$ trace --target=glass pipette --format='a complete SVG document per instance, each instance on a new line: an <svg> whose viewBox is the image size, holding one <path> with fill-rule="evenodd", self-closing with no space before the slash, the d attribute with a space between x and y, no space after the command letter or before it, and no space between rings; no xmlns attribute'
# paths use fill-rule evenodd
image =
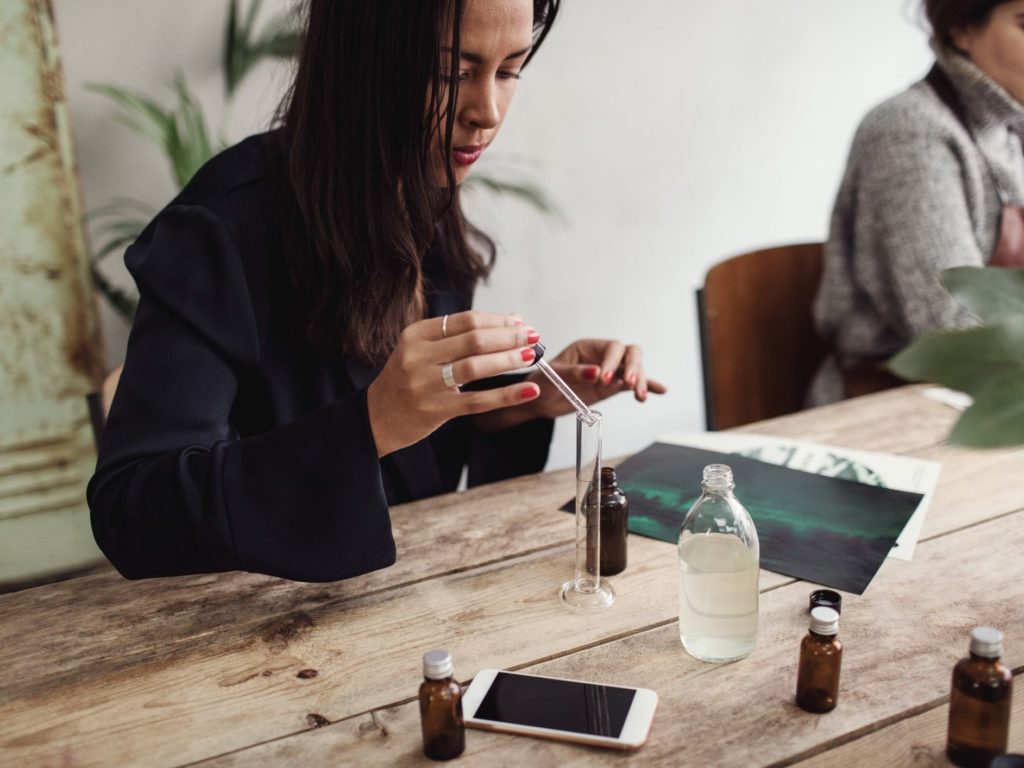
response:
<svg viewBox="0 0 1024 768"><path fill-rule="evenodd" d="M534 365L543 373L576 410L588 426L594 424L597 419L595 415L588 407L542 357L547 348L539 342L532 346L536 354Z"/></svg>

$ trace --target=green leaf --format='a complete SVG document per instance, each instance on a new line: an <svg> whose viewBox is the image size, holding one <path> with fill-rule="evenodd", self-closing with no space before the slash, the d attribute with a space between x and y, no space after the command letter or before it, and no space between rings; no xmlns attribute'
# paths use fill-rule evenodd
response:
<svg viewBox="0 0 1024 768"><path fill-rule="evenodd" d="M262 34L257 36L255 32L256 19L263 0L252 0L243 21L239 22L238 0L231 0L225 28L225 52L223 62L227 95L231 97L243 79L258 63L267 58L288 58L297 55L301 36L297 29L295 13L288 13L278 16L267 24Z"/></svg>
<svg viewBox="0 0 1024 768"><path fill-rule="evenodd" d="M975 396L986 388L991 379L1013 369L1024 375L1024 316L999 325L941 332L922 336L887 362L887 368L904 379L934 382Z"/></svg>
<svg viewBox="0 0 1024 768"><path fill-rule="evenodd" d="M967 447L992 448L1024 444L1024 367L1006 371L992 378L975 396L974 403L958 420L949 438L951 443Z"/></svg>
<svg viewBox="0 0 1024 768"><path fill-rule="evenodd" d="M201 166L214 155L215 149L209 138L204 114L198 101L189 90L184 75L178 71L173 81L173 87L178 99L178 106L170 135L168 151L171 157L175 177L179 187L183 187Z"/></svg>
<svg viewBox="0 0 1024 768"><path fill-rule="evenodd" d="M135 199L121 197L113 200L105 206L87 215L86 220L95 222L95 240L101 243L92 254L93 263L98 264L113 253L122 251L136 239L155 214L155 208Z"/></svg>
<svg viewBox="0 0 1024 768"><path fill-rule="evenodd" d="M94 286L129 323L133 318L137 307L138 299L127 291L115 285L105 277L98 267L94 264L91 269Z"/></svg>
<svg viewBox="0 0 1024 768"><path fill-rule="evenodd" d="M301 45L302 35L290 27L268 32L260 42L260 51L264 56L276 58L292 58L296 56Z"/></svg>
<svg viewBox="0 0 1024 768"><path fill-rule="evenodd" d="M182 187L194 174L218 149L210 141L201 105L188 88L184 75L178 71L170 86L176 98L176 106L166 109L147 97L115 86L90 83L89 89L113 99L122 108L120 119L138 133L158 146L163 152L170 166L172 174L178 186Z"/></svg>
<svg viewBox="0 0 1024 768"><path fill-rule="evenodd" d="M1024 317L1024 269L995 267L955 267L942 271L942 282L953 295L977 316L987 323L996 323L1006 319Z"/></svg>
<svg viewBox="0 0 1024 768"><path fill-rule="evenodd" d="M547 196L538 185L528 182L518 182L501 180L495 177L480 173L476 173L466 179L463 185L470 188L480 187L495 194L512 196L530 205L543 214L559 218L564 218L558 208Z"/></svg>
<svg viewBox="0 0 1024 768"><path fill-rule="evenodd" d="M163 149L168 128L173 121L172 115L155 102L140 94L112 85L90 83L85 86L87 90L104 95L116 102L121 107L120 121L134 131Z"/></svg>

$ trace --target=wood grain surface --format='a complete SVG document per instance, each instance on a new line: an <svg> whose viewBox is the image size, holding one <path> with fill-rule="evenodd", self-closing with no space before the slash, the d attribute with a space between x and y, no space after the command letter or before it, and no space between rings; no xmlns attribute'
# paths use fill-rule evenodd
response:
<svg viewBox="0 0 1024 768"><path fill-rule="evenodd" d="M648 745L634 756L473 730L462 763L486 765L588 765L594 762L632 762L645 765L788 764L855 765L882 750L894 765L912 765L923 753L904 729L942 709L952 665L963 654L971 625L992 622L1007 634L1007 662L1018 667L1024 658L1024 604L1019 553L1024 551L1024 451L967 451L942 445L956 413L909 387L745 427L765 433L929 458L943 463L940 480L913 563L888 559L864 596L845 595L841 634L847 647L839 707L827 716L810 716L792 705L797 647L806 627L807 583L762 571L761 633L757 650L746 660L725 666L698 663L682 651L677 634L676 556L673 545L631 536L628 570L612 579L619 597L610 611L590 617L563 612L555 599L556 588L573 574L573 516L556 511L573 493L572 472L564 470L405 505L391 510L400 557L394 567L337 584L298 584L246 573L131 582L109 572L0 597L0 765L182 765L206 761L216 766L429 764L421 750L416 694L422 652L438 646L453 650L458 678L466 683L480 668L499 667L655 688L662 698ZM895 739L899 746L879 747L883 738Z"/></svg>

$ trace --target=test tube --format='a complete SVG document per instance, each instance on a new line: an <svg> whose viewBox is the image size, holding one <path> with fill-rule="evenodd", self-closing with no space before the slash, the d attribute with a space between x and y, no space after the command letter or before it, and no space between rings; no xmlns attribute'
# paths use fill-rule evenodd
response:
<svg viewBox="0 0 1024 768"><path fill-rule="evenodd" d="M580 612L594 612L606 609L614 602L615 595L610 583L601 579L600 568L600 487L602 452L601 437L601 412L587 409L590 421L581 413L577 413L575 532L575 577L561 586L560 599L563 605ZM591 552L588 559L588 548Z"/></svg>

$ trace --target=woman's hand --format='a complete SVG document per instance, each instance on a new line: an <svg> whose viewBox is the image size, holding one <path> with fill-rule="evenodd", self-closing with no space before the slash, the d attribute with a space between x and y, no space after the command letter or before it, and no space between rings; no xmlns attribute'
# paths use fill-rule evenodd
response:
<svg viewBox="0 0 1024 768"><path fill-rule="evenodd" d="M587 339L576 341L555 357L545 357L548 363L588 406L623 391L633 391L636 399L641 402L645 401L650 393L663 394L668 390L663 384L647 378L642 363L642 352L639 346L623 344L615 340ZM509 428L534 418L553 418L574 412L574 408L540 371L532 370L524 383L537 385L541 394L523 402L529 404L524 408L498 410L476 416L473 422L485 433Z"/></svg>
<svg viewBox="0 0 1024 768"><path fill-rule="evenodd" d="M485 391L460 392L451 382L459 385L524 367L534 360L535 354L530 346L539 340L539 334L515 316L468 311L421 321L406 327L379 375L368 388L367 399L371 429L380 457L422 440L451 418L526 404L538 397L540 390L536 384L523 382ZM446 383L444 373L449 364L450 380Z"/></svg>
<svg viewBox="0 0 1024 768"><path fill-rule="evenodd" d="M588 406L620 392L632 391L637 401L644 402L650 393L663 394L668 390L663 384L647 378L643 365L641 348L636 345L626 345L618 341L599 339L583 339L573 343L554 358L544 358ZM537 383L542 391L528 409L535 415L552 418L573 412L573 407L541 373L535 370L528 376L527 381Z"/></svg>

